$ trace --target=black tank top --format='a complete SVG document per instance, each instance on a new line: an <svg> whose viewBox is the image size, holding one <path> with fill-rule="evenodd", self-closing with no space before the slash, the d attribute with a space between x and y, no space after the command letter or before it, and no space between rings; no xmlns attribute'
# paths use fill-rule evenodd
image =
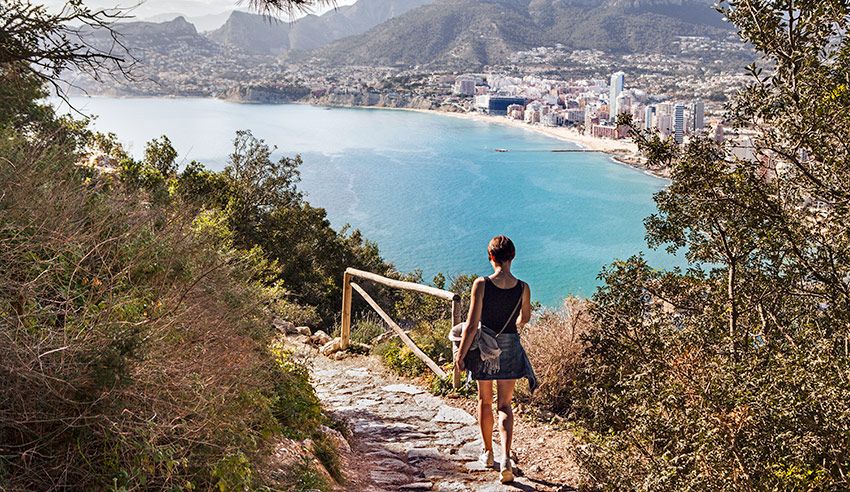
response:
<svg viewBox="0 0 850 492"><path fill-rule="evenodd" d="M503 332L504 333L517 333L516 319L522 307L514 311L523 293L523 282L518 280L514 287L507 289L502 289L495 285L489 277L485 277L485 285L481 317L481 323L491 330L497 333L502 329L506 322L508 323Z"/></svg>

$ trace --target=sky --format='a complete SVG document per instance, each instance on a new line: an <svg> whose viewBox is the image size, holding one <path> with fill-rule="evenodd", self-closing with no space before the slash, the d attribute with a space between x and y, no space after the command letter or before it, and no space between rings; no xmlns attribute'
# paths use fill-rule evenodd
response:
<svg viewBox="0 0 850 492"><path fill-rule="evenodd" d="M127 8L132 7L131 15L133 15L141 20L163 14L179 13L189 17L194 17L217 14L235 9L247 10L247 0L240 3L238 0L83 0L86 5L93 8L112 8L116 7ZM46 0L42 3L52 9L60 8L65 4L65 0ZM337 0L337 6L353 4L357 0ZM315 14L322 13L330 9L330 6L314 9Z"/></svg>

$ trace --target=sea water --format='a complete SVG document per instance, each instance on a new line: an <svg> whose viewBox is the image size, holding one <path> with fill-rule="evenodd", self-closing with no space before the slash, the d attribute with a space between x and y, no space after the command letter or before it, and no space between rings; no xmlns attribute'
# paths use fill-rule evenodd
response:
<svg viewBox="0 0 850 492"><path fill-rule="evenodd" d="M75 108L95 116L94 127L101 131L115 132L133 156L142 156L145 142L166 133L172 141L183 165L194 159L217 171L226 165L236 130L246 129L278 148L276 155L303 156L301 188L313 206L323 207L335 228L350 224L379 245L382 256L403 271L422 269L427 280L440 271L450 277L459 273L490 274L486 251L487 241L496 234L507 234L518 247L513 273L530 284L533 298L554 308L568 294L590 297L599 283L597 276L604 265L643 251L652 265L665 268L682 263L682 259L646 248L643 219L657 210L652 198L667 182L617 163L602 153L551 153L576 146L522 129L434 114L392 110L327 108L302 105L237 104L211 99L129 98L72 98Z"/></svg>

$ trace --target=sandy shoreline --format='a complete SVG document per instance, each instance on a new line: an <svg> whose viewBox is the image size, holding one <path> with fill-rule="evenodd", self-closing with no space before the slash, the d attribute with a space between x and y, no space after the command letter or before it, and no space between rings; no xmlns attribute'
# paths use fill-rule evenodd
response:
<svg viewBox="0 0 850 492"><path fill-rule="evenodd" d="M669 176L647 169L642 165L643 161L636 143L630 140L616 140L596 138L583 134L572 128L562 127L549 127L537 124L533 125L520 121L501 116L494 116L473 112L466 113L412 108L396 108L374 107L374 109L384 109L408 111L421 113L442 115L472 121L509 126L513 128L529 131L572 144L582 149L608 154L614 162L624 165L661 179L669 179Z"/></svg>

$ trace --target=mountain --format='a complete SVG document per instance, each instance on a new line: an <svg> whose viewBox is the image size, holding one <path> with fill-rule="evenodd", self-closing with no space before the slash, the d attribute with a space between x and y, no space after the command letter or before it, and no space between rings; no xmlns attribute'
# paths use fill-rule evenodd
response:
<svg viewBox="0 0 850 492"><path fill-rule="evenodd" d="M218 13L195 16L188 16L178 13L164 13L155 15L141 20L149 22L164 22L172 20L178 17L184 17L187 21L195 26L198 31L203 32L211 31L219 28L224 25L227 20L230 16L233 10L229 10Z"/></svg>
<svg viewBox="0 0 850 492"><path fill-rule="evenodd" d="M309 15L290 23L268 18L264 16L234 11L224 25L208 34L210 39L223 46L257 54L279 54L291 50L308 50L322 47L341 38L360 34L388 20L428 3L433 0L359 0L354 5L343 6L322 15Z"/></svg>
<svg viewBox="0 0 850 492"><path fill-rule="evenodd" d="M199 33L193 24L189 23L184 17L178 17L170 21L157 23L143 21L116 23L115 29L123 43L135 54L142 57L155 53L176 55L181 54L187 56L220 52L221 48ZM107 30L86 28L81 31L86 37L91 37L90 41L106 50L114 43Z"/></svg>
<svg viewBox="0 0 850 492"><path fill-rule="evenodd" d="M439 0L391 19L361 35L342 39L312 53L318 59L332 64L425 65L429 64L467 68L496 63L507 58L510 53L539 46L551 46L559 43L573 49L597 49L612 53L670 53L676 49L672 42L678 35L717 37L726 37L731 31L708 0Z"/></svg>
<svg viewBox="0 0 850 492"><path fill-rule="evenodd" d="M261 54L279 54L290 49L289 35L290 24L270 17L239 11L233 11L223 26L207 34L209 39L225 47L238 49L248 53Z"/></svg>
<svg viewBox="0 0 850 492"><path fill-rule="evenodd" d="M290 40L292 49L297 50L307 50L321 47L341 38L360 34L388 20L431 2L433 0L360 0L353 5L342 7L319 16L309 15L292 23Z"/></svg>

